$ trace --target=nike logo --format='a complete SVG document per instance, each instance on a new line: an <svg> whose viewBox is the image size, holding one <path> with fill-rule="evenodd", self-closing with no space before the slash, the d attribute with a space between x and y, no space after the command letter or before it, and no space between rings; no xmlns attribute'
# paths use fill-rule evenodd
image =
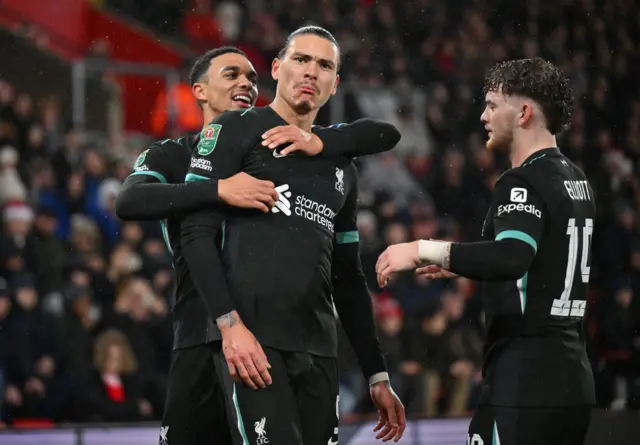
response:
<svg viewBox="0 0 640 445"><path fill-rule="evenodd" d="M272 150L273 156L275 158L280 158L288 156L287 154L284 155L280 153L275 149Z"/></svg>

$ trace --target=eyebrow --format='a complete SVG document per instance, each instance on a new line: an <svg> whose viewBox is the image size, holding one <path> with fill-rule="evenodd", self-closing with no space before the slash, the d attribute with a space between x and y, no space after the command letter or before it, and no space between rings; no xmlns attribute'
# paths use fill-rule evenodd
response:
<svg viewBox="0 0 640 445"><path fill-rule="evenodd" d="M233 72L237 73L241 71L240 67L236 65L231 65L223 67L220 71L221 75L222 74L226 72ZM247 77L250 78L257 78L257 72L254 70L249 70L248 74L247 72Z"/></svg>
<svg viewBox="0 0 640 445"><path fill-rule="evenodd" d="M326 64L333 69L336 65L334 61L328 59L320 58L315 58L312 56L308 54L300 52L294 52L291 56L291 58L298 57L300 57L308 61L311 60L315 60L318 62L324 63Z"/></svg>

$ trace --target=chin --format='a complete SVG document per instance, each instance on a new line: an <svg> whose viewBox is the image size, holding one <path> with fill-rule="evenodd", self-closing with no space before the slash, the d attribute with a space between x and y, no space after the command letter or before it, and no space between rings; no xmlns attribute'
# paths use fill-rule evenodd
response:
<svg viewBox="0 0 640 445"><path fill-rule="evenodd" d="M314 110L314 105L311 101L305 100L295 104L294 108L298 114L307 114Z"/></svg>
<svg viewBox="0 0 640 445"><path fill-rule="evenodd" d="M503 139L503 140L496 139L492 137L485 144L487 150L492 151L508 151L509 145L510 145L509 141Z"/></svg>

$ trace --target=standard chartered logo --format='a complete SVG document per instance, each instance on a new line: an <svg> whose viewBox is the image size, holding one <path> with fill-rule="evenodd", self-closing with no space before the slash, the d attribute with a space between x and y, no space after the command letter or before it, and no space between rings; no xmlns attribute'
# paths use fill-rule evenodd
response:
<svg viewBox="0 0 640 445"><path fill-rule="evenodd" d="M289 199L292 195L291 191L289 191L289 184L284 184L275 188L278 196L278 200L276 201L274 207L270 210L274 213L278 213L281 212L288 216L292 215L291 214L291 204Z"/></svg>
<svg viewBox="0 0 640 445"><path fill-rule="evenodd" d="M329 206L320 203L303 195L296 196L292 205L291 199L292 195L288 184L284 184L275 188L278 195L278 200L272 208L272 213L282 213L287 216L295 215L316 223L328 229L333 233L334 227L333 221L336 214Z"/></svg>

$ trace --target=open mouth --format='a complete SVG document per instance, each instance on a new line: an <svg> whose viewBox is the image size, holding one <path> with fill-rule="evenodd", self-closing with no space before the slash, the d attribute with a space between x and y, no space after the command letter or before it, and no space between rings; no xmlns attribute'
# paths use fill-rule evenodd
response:
<svg viewBox="0 0 640 445"><path fill-rule="evenodd" d="M251 107L252 101L251 102L251 97L247 94L240 94L232 96L232 99L235 104L241 107L246 108Z"/></svg>

